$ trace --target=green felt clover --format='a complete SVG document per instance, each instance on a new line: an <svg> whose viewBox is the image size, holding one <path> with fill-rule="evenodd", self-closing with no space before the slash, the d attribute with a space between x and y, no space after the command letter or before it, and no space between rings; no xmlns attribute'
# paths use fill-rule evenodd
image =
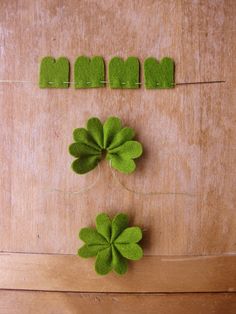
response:
<svg viewBox="0 0 236 314"><path fill-rule="evenodd" d="M79 238L86 243L78 250L78 255L84 258L87 258L96 256L95 269L98 274L104 275L113 270L118 274L122 275L122 274L126 273L128 266L128 260L138 260L142 258L143 254L142 249L138 243L142 238L142 230L138 227L128 227L128 215L121 213L117 215L112 221L106 213L101 213L96 218L96 228L84 228L80 229Z"/></svg>
<svg viewBox="0 0 236 314"><path fill-rule="evenodd" d="M69 146L69 151L72 156L76 157L76 159L72 164L72 169L79 174L84 174L95 168L101 160L105 153L106 158L114 169L127 174L132 173L136 167L134 160L142 155L142 145L137 141L132 140L135 134L133 129L128 127L122 128L122 124L120 119L116 117L109 117L103 125L97 117L92 117L87 122L87 129L83 128L74 129L73 136L75 142Z"/></svg>

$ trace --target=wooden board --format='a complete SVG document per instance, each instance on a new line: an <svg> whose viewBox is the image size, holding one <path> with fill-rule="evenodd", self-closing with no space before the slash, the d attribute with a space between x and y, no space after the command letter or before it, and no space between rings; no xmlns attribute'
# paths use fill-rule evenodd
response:
<svg viewBox="0 0 236 314"><path fill-rule="evenodd" d="M74 293L59 293L19 291L2 291L0 294L0 314L30 314L34 313L41 314L56 314L60 308L60 313L67 314L85 314L89 313L104 314L119 314L117 313L128 314L133 313L142 314L146 313L151 314L161 313L162 314L180 314L184 313L199 314L222 314L220 313L234 314L236 310L236 294L226 294L222 293L218 294L180 294L169 295L149 294L145 295L135 294L112 294L106 295L102 294Z"/></svg>
<svg viewBox="0 0 236 314"><path fill-rule="evenodd" d="M111 273L106 276L98 276L94 271L94 259L84 260L76 256L62 255L32 254L2 254L0 257L0 289L15 289L49 291L92 292L145 293L154 292L236 292L236 256L225 256L221 257L217 256L199 257L190 257L186 256L178 257L162 257L146 256L139 262L130 263L129 267L129 271L125 276L121 276Z"/></svg>
<svg viewBox="0 0 236 314"><path fill-rule="evenodd" d="M134 292L147 291L155 293L159 291L229 291L235 288L236 219L236 153L235 58L236 4L234 0L199 1L181 0L174 1L157 0L126 1L28 0L0 0L0 80L26 80L32 83L0 83L0 162L1 166L0 185L0 252L21 252L21 254L0 255L0 263L3 267L0 289L25 289L35 289L31 276L36 275L38 285L42 284L36 272L42 274L43 287L50 285L51 269L65 270L56 281L56 286L66 292L73 282L76 292L79 286L76 282L83 283L81 290L94 291L87 278L97 278L92 269L92 261L84 261L69 255L74 255L81 244L77 237L80 227L93 224L95 215L102 210L114 215L119 211L129 213L132 224L139 224L144 230L144 260L131 267L129 274L121 279L122 285L117 287L117 279L112 274L105 283L99 278L95 291L100 291L100 280L105 284L105 291L121 287ZM145 90L143 86L138 90L112 90L108 88L85 90L40 90L37 83L40 59L47 55L69 57L72 68L77 55L103 55L107 65L112 56L138 56L142 66L146 57L153 56L159 59L170 55L176 63L176 83L219 80L225 80L225 84L190 85L178 86L172 90ZM72 141L73 128L84 126L87 119L95 115L104 120L111 115L118 115L125 124L135 128L138 139L144 144L144 155L138 163L137 171L131 176L116 174L124 185L136 191L183 192L193 193L193 197L177 195L143 195L129 192L115 181L107 164L102 162L100 180L92 190L79 194L69 194L65 191L76 191L91 184L97 178L98 170L84 176L78 176L69 169L72 159L68 153L68 146ZM215 309L206 298L206 313L230 313L233 298L213 294ZM196 261L159 263L166 255L171 259L199 256ZM176 279L182 278L180 271L186 272L184 287ZM192 314L195 310L194 299L189 298L190 309ZM15 292L3 292L8 301ZM105 304L109 309L110 296L104 296ZM46 302L53 294L41 294ZM36 302L36 293L32 292L30 301ZM136 301L128 296L128 307ZM143 295L144 304L148 304L150 298ZM156 282L142 280L154 276ZM44 256L45 253L56 254L56 259L52 256ZM139 277L143 286L135 282ZM150 313L155 302L151 301ZM58 254L70 254L63 258ZM10 313L9 302L5 304ZM27 306L20 311L26 313ZM216 255L213 259L204 257ZM27 296L19 293L16 297ZM75 275L78 269L82 274ZM143 83L143 66L141 71Z"/></svg>

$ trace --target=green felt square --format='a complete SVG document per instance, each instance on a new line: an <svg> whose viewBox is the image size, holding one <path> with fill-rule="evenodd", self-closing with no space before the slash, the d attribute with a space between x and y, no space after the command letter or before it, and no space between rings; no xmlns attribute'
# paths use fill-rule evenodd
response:
<svg viewBox="0 0 236 314"><path fill-rule="evenodd" d="M128 57L126 61L119 57L114 57L110 60L109 65L109 80L110 88L115 89L136 89L140 87L139 80L140 70L140 66L138 58L134 57Z"/></svg>
<svg viewBox="0 0 236 314"><path fill-rule="evenodd" d="M96 56L92 58L91 59L85 56L81 56L77 58L77 59L74 66L74 77L75 87L76 89L83 88L94 88L103 87L105 86L104 82L105 80L105 66L103 58L99 56Z"/></svg>
<svg viewBox="0 0 236 314"><path fill-rule="evenodd" d="M174 86L174 61L170 58L167 57L163 58L159 63L156 58L150 57L145 60L144 65L145 87L148 89L164 89L173 88Z"/></svg>
<svg viewBox="0 0 236 314"><path fill-rule="evenodd" d="M55 58L48 56L49 57L44 57L41 61L40 67L39 82L39 87L42 88L68 88L69 86L70 66L69 61L66 57L61 57L56 60Z"/></svg>

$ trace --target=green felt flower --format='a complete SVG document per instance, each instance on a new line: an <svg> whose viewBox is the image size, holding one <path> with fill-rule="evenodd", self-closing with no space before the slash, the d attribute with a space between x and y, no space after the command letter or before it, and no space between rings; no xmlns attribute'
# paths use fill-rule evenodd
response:
<svg viewBox="0 0 236 314"><path fill-rule="evenodd" d="M142 249L138 243L142 238L142 230L138 227L128 227L128 216L122 213L119 214L111 221L108 215L103 212L96 217L96 228L82 228L80 231L79 236L85 243L78 251L78 255L84 258L96 256L95 269L98 274L103 275L107 274L112 270L121 275L127 272L128 260L137 260L142 259L143 253Z"/></svg>
<svg viewBox="0 0 236 314"><path fill-rule="evenodd" d="M76 173L81 174L87 173L96 167L101 160L104 154L106 155L106 159L110 162L112 167L121 172L128 174L134 171L136 167L134 160L142 155L142 145L137 141L132 140L135 134L133 129L128 127L122 128L122 124L120 119L116 117L109 117L103 125L97 117L92 117L87 122L87 129L83 128L74 129L73 136L75 142L69 146L69 151L72 156L76 157L76 159L72 164L72 168Z"/></svg>

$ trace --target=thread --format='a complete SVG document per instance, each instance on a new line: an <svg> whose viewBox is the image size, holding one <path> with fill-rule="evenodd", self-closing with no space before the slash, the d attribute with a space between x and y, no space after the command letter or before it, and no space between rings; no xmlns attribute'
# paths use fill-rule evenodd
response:
<svg viewBox="0 0 236 314"><path fill-rule="evenodd" d="M119 185L127 191L132 193L134 194L146 196L164 195L171 195L175 196L179 195L191 197L195 197L196 195L191 193L185 192L167 192L153 191L149 192L137 191L128 187L122 182L120 181L115 172L112 168L112 161L110 160L109 164L113 177Z"/></svg>
<svg viewBox="0 0 236 314"><path fill-rule="evenodd" d="M67 194L75 194L73 195L85 193L92 189L98 182L100 179L101 173L101 169L99 163L98 165L98 173L96 178L95 181L87 186L84 187L79 190L75 191L68 191L57 189L53 189L49 192L59 192Z"/></svg>
<svg viewBox="0 0 236 314"><path fill-rule="evenodd" d="M214 80L212 81L206 81L190 82L186 82L172 83L172 86L191 85L202 84L209 84L222 83L226 83L226 81L222 80ZM0 83L28 83L37 84L38 82L33 81L21 80L0 80ZM62 84L74 84L78 83L73 81L70 81L66 82L62 82ZM108 81L100 81L100 83L105 83L109 84L112 82ZM144 84L140 82L134 83L138 85L142 85ZM57 82L46 82L49 84L54 84ZM125 85L126 85L125 81L120 84ZM91 82L86 82L86 84L91 84ZM158 82L157 85L160 85Z"/></svg>

